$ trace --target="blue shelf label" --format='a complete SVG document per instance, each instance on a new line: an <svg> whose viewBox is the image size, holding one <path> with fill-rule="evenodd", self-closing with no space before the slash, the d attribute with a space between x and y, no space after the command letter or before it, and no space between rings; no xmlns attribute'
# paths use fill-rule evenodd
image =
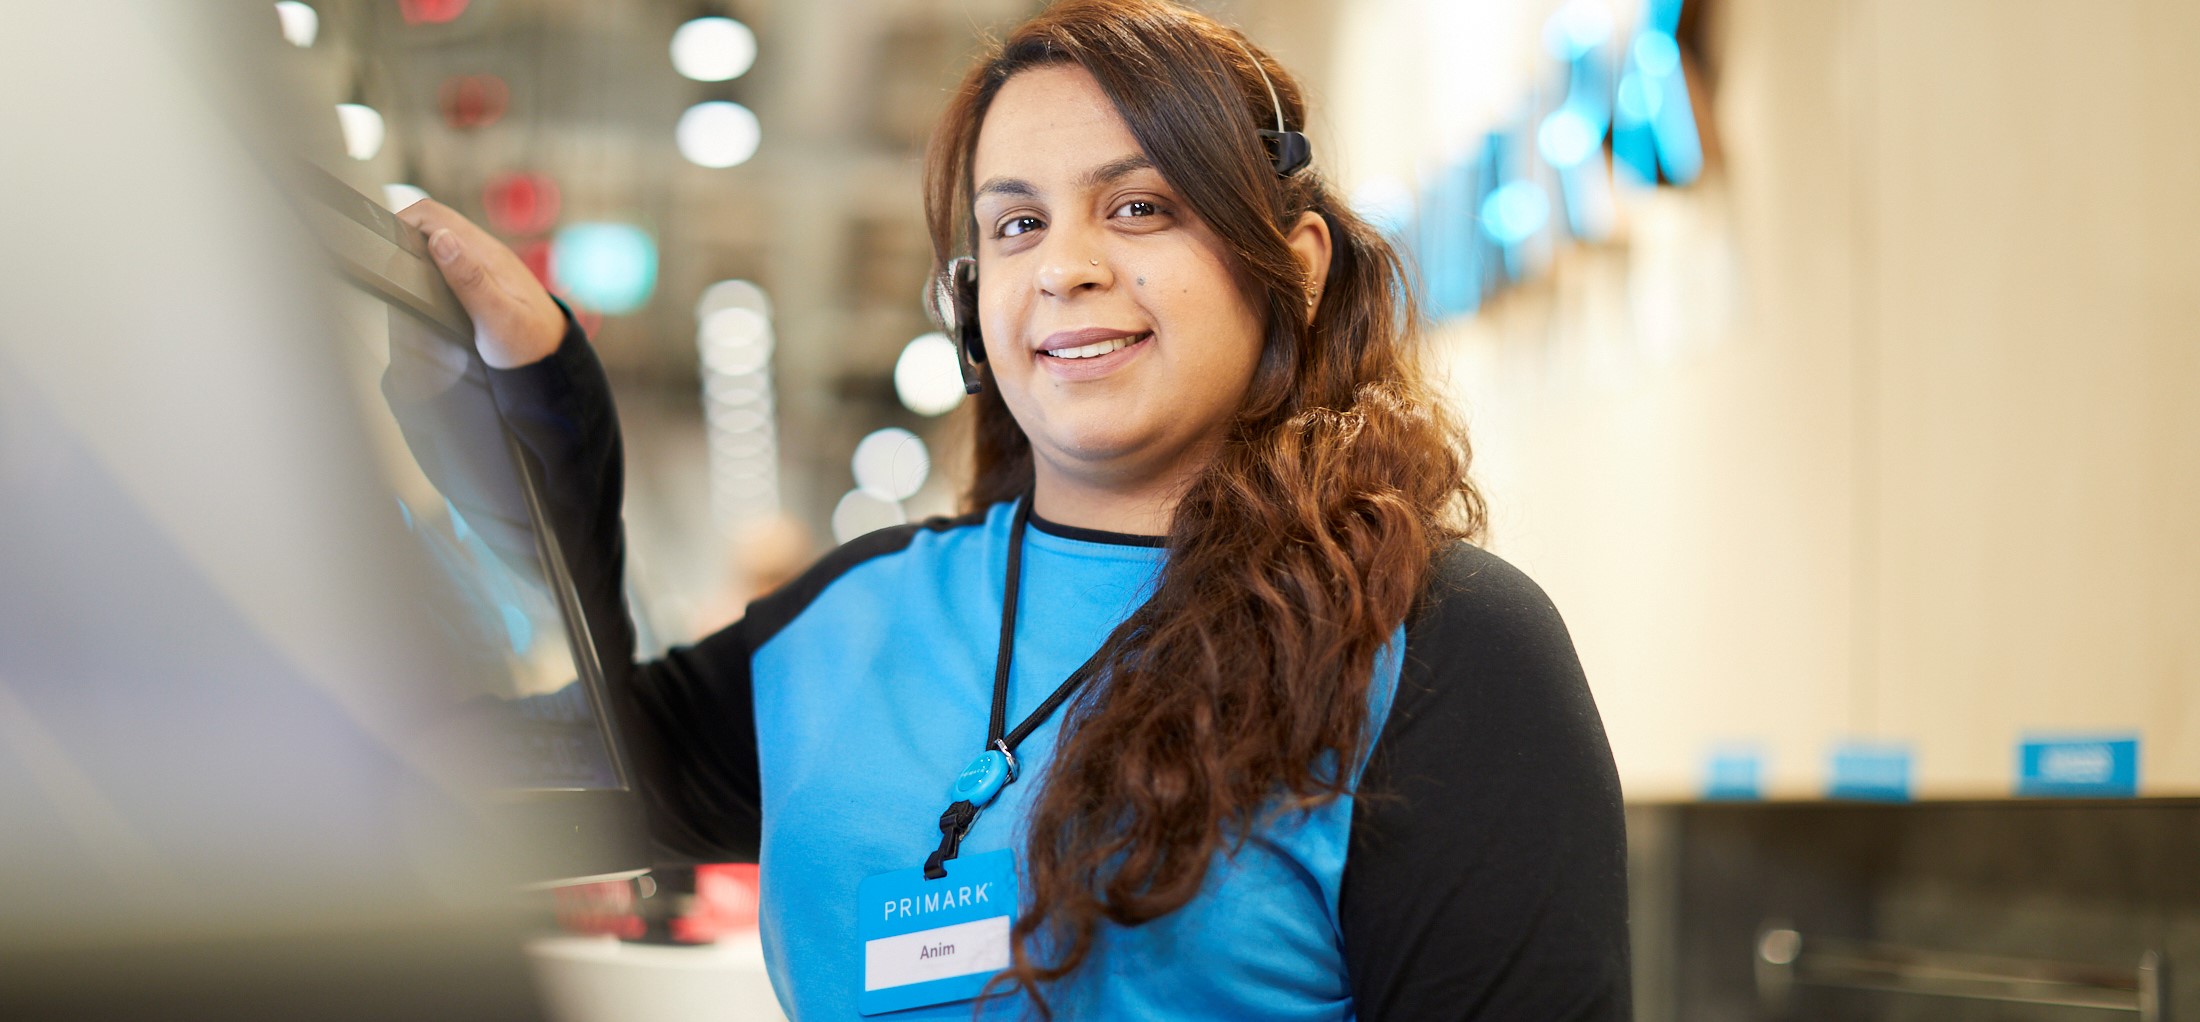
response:
<svg viewBox="0 0 2200 1022"><path fill-rule="evenodd" d="M2034 738L2019 742L2017 795L2024 797L2136 797L2137 789L2138 741L2135 737Z"/></svg>
<svg viewBox="0 0 2200 1022"><path fill-rule="evenodd" d="M1908 801L1911 797L1912 756L1907 746L1856 743L1836 747L1831 756L1831 779L1828 792L1829 798L1880 801Z"/></svg>
<svg viewBox="0 0 2200 1022"><path fill-rule="evenodd" d="M1725 748L1712 751L1706 762L1703 798L1712 801L1750 801L1762 799L1762 757L1757 750L1749 748Z"/></svg>

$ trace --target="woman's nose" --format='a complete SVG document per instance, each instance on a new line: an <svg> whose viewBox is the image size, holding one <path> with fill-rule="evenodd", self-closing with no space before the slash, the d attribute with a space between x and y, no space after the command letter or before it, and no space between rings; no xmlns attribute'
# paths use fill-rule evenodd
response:
<svg viewBox="0 0 2200 1022"><path fill-rule="evenodd" d="M1045 293L1056 296L1065 296L1080 288L1104 286L1111 274L1099 245L1074 234L1057 234L1046 239L1047 247L1041 258L1037 284Z"/></svg>

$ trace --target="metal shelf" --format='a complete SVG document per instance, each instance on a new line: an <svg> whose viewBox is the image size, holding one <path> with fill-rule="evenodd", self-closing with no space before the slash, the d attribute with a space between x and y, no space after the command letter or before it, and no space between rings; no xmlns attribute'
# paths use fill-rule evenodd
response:
<svg viewBox="0 0 2200 1022"><path fill-rule="evenodd" d="M2132 1012L2143 1022L2168 1022L2163 992L2165 970L2161 956L2155 950L2144 953L2135 967L2129 968L1941 951L1824 937L1805 937L1793 929L1773 924L1761 930L1755 947L1756 983L1760 1000L1775 1011L1784 1007L1795 986L1812 986Z"/></svg>

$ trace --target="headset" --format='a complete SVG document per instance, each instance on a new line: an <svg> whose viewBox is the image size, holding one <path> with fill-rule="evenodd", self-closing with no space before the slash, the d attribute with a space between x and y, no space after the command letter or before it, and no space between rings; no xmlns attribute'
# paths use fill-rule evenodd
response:
<svg viewBox="0 0 2200 1022"><path fill-rule="evenodd" d="M929 286L926 301L927 310L955 344L966 394L976 395L983 390L980 367L986 360L978 319L977 300L978 288L976 260L968 255L952 258ZM1304 133L1286 130L1280 102L1262 63L1241 43L1237 44L1262 77L1275 112L1276 128L1257 130L1277 177L1288 178L1310 165L1312 157L1310 142Z"/></svg>

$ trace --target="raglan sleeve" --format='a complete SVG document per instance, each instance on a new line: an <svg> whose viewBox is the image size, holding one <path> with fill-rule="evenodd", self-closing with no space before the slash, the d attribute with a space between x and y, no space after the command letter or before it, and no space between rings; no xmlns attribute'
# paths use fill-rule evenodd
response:
<svg viewBox="0 0 2200 1022"><path fill-rule="evenodd" d="M1548 596L1529 578L1496 556L1462 543L1441 558L1429 596L1408 624L1405 657L1395 701L1373 747L1356 797L1339 907L1341 936L1359 1020L1457 1020L1622 1021L1631 1017L1625 831L1618 779L1602 723L1566 627Z"/></svg>

